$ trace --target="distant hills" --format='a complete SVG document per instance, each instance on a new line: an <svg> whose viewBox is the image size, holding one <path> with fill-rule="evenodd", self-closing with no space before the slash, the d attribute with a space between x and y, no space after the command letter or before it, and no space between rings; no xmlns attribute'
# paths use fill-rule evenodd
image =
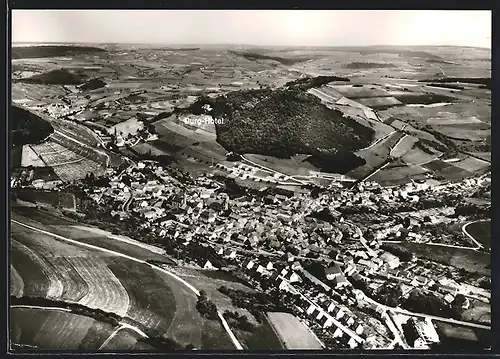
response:
<svg viewBox="0 0 500 359"><path fill-rule="evenodd" d="M46 45L44 46L28 46L12 47L12 59L33 58L59 57L62 56L72 56L82 54L100 53L107 52L106 50L101 48L88 46L72 46Z"/></svg>
<svg viewBox="0 0 500 359"><path fill-rule="evenodd" d="M56 69L50 71L46 73L34 75L30 77L16 80L20 82L35 84L54 85L78 85L84 82L84 78L81 76L71 72L65 69Z"/></svg>
<svg viewBox="0 0 500 359"><path fill-rule="evenodd" d="M54 132L54 130L51 124L43 119L27 110L17 106L11 106L11 126L13 147L19 147L28 144L35 144L41 142Z"/></svg>

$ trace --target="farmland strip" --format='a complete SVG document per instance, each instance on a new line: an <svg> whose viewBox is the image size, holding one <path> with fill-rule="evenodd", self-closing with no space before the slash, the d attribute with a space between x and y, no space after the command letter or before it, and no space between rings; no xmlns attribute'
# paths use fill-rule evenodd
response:
<svg viewBox="0 0 500 359"><path fill-rule="evenodd" d="M28 247L14 239L12 241L14 245L20 249L34 262L39 265L44 275L48 278L49 282L49 286L47 290L46 297L52 299L58 299L61 297L63 290L63 286L62 282L59 277L57 271L56 273L47 262L42 259L33 251Z"/></svg>
<svg viewBox="0 0 500 359"><path fill-rule="evenodd" d="M11 263L10 269L11 267L11 281L10 294L15 296L20 297L23 295L24 283L22 278L18 272L16 270L12 264Z"/></svg>
<svg viewBox="0 0 500 359"><path fill-rule="evenodd" d="M81 258L71 258L70 261L81 276L87 283L89 291L78 303L89 307L115 313L121 316L125 316L129 303L129 298L126 291L110 269L103 263L97 262L93 259Z"/></svg>

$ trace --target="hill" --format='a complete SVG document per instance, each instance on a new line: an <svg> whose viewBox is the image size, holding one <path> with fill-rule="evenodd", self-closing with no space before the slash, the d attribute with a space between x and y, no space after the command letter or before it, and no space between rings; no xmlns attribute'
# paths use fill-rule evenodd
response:
<svg viewBox="0 0 500 359"><path fill-rule="evenodd" d="M195 114L201 113L203 106L207 104L211 106L210 115L224 120L216 124L217 141L227 150L239 153L252 153L283 158L289 158L296 154L308 154L316 157L319 164L335 163L334 168L347 167L341 163L348 161L357 165L363 164L360 158L358 162L352 152L370 144L374 134L373 130L346 116L340 111L327 108L314 96L304 91L314 84L333 81L329 78L323 77L290 82L283 87L273 90L267 88L256 90L237 91L212 99L205 97L201 98L188 109Z"/></svg>
<svg viewBox="0 0 500 359"><path fill-rule="evenodd" d="M106 82L103 81L103 80L95 78L93 78L83 84L78 88L83 91L88 91L98 89L103 87L106 86Z"/></svg>
<svg viewBox="0 0 500 359"><path fill-rule="evenodd" d="M78 85L83 82L83 78L80 76L69 71L65 69L55 69L57 70L52 70L46 73L40 74L35 75L28 78L22 79L17 80L25 83L37 84L52 85Z"/></svg>
<svg viewBox="0 0 500 359"><path fill-rule="evenodd" d="M81 46L36 46L14 47L12 49L12 59L33 58L53 57L64 56L69 56L82 54L101 53L106 52L106 50L101 48Z"/></svg>
<svg viewBox="0 0 500 359"><path fill-rule="evenodd" d="M42 141L55 131L54 130L50 123L44 120L38 116L22 108L15 106L11 106L11 114L12 142L14 147L22 146L26 144L35 144Z"/></svg>
<svg viewBox="0 0 500 359"><path fill-rule="evenodd" d="M379 68L394 68L397 66L391 63L382 63L362 62L352 62L348 64L345 64L343 67L350 69L360 69Z"/></svg>

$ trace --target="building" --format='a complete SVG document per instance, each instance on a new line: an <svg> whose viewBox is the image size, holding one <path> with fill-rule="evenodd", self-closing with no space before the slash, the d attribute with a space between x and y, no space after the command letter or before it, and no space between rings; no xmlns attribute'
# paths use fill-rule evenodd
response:
<svg viewBox="0 0 500 359"><path fill-rule="evenodd" d="M326 277L328 280L332 280L337 277L342 275L342 272L339 266L335 263L334 264L334 265L330 267L325 269L325 273Z"/></svg>
<svg viewBox="0 0 500 359"><path fill-rule="evenodd" d="M400 265L400 261L398 257L388 252L384 252L380 257L389 267L390 269L394 269L398 267Z"/></svg>

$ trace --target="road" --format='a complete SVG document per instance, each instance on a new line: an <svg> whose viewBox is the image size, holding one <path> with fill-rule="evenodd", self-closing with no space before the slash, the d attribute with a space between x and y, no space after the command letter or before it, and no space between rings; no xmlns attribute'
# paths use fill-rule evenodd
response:
<svg viewBox="0 0 500 359"><path fill-rule="evenodd" d="M146 338L148 337L145 333L136 327L126 323L119 323L119 324L118 328L114 331L110 335L102 344L98 349L99 350L100 350L104 349L109 342L117 335L120 330L125 329L129 329L134 331L140 335L141 337Z"/></svg>
<svg viewBox="0 0 500 359"><path fill-rule="evenodd" d="M471 224L478 222L482 222L480 221L473 221L475 222L470 222L463 225L462 227L462 231L468 238L472 240L472 242L476 244L476 247L472 249L474 249L478 250L479 249L483 249L484 247L481 243L476 240L471 234L467 232L466 228Z"/></svg>
<svg viewBox="0 0 500 359"><path fill-rule="evenodd" d="M386 140L389 137L394 134L398 132L398 131L395 130L381 137L368 146L364 148L357 150L358 151L368 150L369 149L376 145L382 141Z"/></svg>
<svg viewBox="0 0 500 359"><path fill-rule="evenodd" d="M246 158L242 155L240 155L242 159L243 160L249 163L253 166L264 169L270 172L275 173L295 181L302 185L306 185L310 183L308 182L301 181L292 177L288 175L275 170L270 168L256 163Z"/></svg>
<svg viewBox="0 0 500 359"><path fill-rule="evenodd" d="M389 154L391 157L393 154L393 152L402 141L407 137L410 137L406 134L394 145Z"/></svg>
<svg viewBox="0 0 500 359"><path fill-rule="evenodd" d="M175 274L165 269L137 258L122 253L97 246L81 242L61 236L57 234L28 225L13 219L10 220L12 222L37 232L77 245L111 254L128 259L135 262L150 266L152 268L168 275L184 285L199 297L200 292L193 286ZM218 310L218 314L224 328L230 337L237 350L243 350L244 348L239 342L221 313Z"/></svg>

